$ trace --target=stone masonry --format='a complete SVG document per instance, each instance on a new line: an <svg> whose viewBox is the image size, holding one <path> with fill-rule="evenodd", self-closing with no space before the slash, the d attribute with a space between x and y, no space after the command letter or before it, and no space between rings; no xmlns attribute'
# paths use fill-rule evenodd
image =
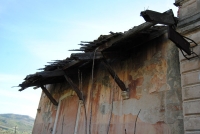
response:
<svg viewBox="0 0 200 134"><path fill-rule="evenodd" d="M183 104L184 126L184 128L185 134L200 134L200 60L199 58L195 58L190 60L185 59L181 52L179 52L180 67L181 75L182 96ZM200 44L200 0L176 0L175 3L177 4L175 5L179 7L178 15L179 19L178 30L181 34L192 39L193 40L198 44ZM200 45L194 47L193 51L199 55L200 55ZM193 45L195 44L190 44Z"/></svg>

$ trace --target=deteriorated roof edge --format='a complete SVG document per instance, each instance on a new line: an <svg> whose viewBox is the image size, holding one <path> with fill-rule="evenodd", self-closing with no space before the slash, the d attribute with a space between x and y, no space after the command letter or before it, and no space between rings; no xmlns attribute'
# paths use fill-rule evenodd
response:
<svg viewBox="0 0 200 134"><path fill-rule="evenodd" d="M39 69L41 70L45 70L34 74L28 75L27 75L23 82L18 86L22 88L18 90L21 91L29 87L36 86L40 86L40 84L48 84L52 83L52 78L54 79L63 76L64 71L68 73L68 72L72 72L72 70L67 70L71 67L81 63L81 64L85 64L86 63L93 58L94 52L97 50L95 59L102 59L103 57L101 52L107 49L107 48L111 48L113 44L123 40L127 40L128 38L136 36L139 33L146 30L152 31L151 30L155 29L151 27L157 23L155 23L146 22L129 30L122 33L116 33L110 32L110 34L108 35L102 35L96 40L89 42L80 42L83 44L80 46L85 46L83 50L85 52L81 54L79 53L72 53L71 56L63 60L57 60L53 62L50 62L50 65L46 65L45 68ZM75 68L74 71L75 69L77 70L79 68ZM77 59L77 55L79 55L78 57ZM156 38L156 37L157 36L153 37Z"/></svg>

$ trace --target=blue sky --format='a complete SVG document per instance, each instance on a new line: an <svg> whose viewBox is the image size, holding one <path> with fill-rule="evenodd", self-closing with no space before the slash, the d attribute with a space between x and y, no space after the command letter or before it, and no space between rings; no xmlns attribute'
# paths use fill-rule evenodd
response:
<svg viewBox="0 0 200 134"><path fill-rule="evenodd" d="M51 0L0 0L0 59L1 63L0 70L0 113L9 113L24 114L35 118L41 92L41 89L35 89L29 88L21 92L18 91L18 88L12 88L10 87L15 86L22 82L26 75L38 72L37 68L41 68L51 60L64 59L70 56L70 52L67 50L79 48L78 44L82 41L92 41L102 34L107 34L111 31L116 32L122 32L127 30L144 22L143 18L140 16L140 12L146 9L163 12L169 9L173 9L175 15L177 12L177 8L173 6L174 0L167 0L163 1L157 0L145 0L141 1L127 0L84 0L57 0L59 1Z"/></svg>

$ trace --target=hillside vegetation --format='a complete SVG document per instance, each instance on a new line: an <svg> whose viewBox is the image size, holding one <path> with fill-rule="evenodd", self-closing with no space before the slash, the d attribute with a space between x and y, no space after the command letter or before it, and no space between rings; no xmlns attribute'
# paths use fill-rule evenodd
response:
<svg viewBox="0 0 200 134"><path fill-rule="evenodd" d="M16 134L31 134L32 132L33 125L34 123L34 119L26 115L10 114L0 114L0 134L14 134L15 132L15 125L16 127Z"/></svg>

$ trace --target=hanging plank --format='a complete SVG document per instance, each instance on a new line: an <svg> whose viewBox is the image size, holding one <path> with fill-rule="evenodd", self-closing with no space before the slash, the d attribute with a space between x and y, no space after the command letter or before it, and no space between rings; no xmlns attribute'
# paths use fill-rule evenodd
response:
<svg viewBox="0 0 200 134"><path fill-rule="evenodd" d="M54 99L47 89L42 85L40 85L40 86L42 90L52 103L56 106L58 106L58 102Z"/></svg>
<svg viewBox="0 0 200 134"><path fill-rule="evenodd" d="M81 92L78 88L78 86L76 86L70 78L66 75L64 75L64 76L66 80L71 86L76 93L79 98L79 100L83 100L83 96Z"/></svg>
<svg viewBox="0 0 200 134"><path fill-rule="evenodd" d="M64 75L64 72L61 70L57 70L53 71L43 71L35 74L38 76L41 76L43 78L55 77Z"/></svg>
<svg viewBox="0 0 200 134"><path fill-rule="evenodd" d="M21 84L18 85L22 88L18 90L20 91L24 91L23 90L29 87L35 86L39 86L40 88L40 85L44 85L51 84L60 83L64 81L64 78L62 77L53 77L55 78L40 80L27 82L28 80L25 81Z"/></svg>
<svg viewBox="0 0 200 134"><path fill-rule="evenodd" d="M85 53L75 53L71 54L71 58L74 58L80 60L92 60L94 57L94 52L87 52ZM102 52L96 52L95 55L95 59L102 59L103 57L101 53Z"/></svg>
<svg viewBox="0 0 200 134"><path fill-rule="evenodd" d="M69 69L64 72L65 71L58 69L60 70L49 71L45 71L39 72L33 75L34 77L41 76L43 78L57 77L62 76L65 74L69 75L74 73L76 70L77 69Z"/></svg>
<svg viewBox="0 0 200 134"><path fill-rule="evenodd" d="M182 35L181 35L177 32L170 26L168 26L168 38L173 42L177 45L176 46L185 52L189 55L191 55L190 44L186 39L184 39Z"/></svg>
<svg viewBox="0 0 200 134"><path fill-rule="evenodd" d="M116 73L115 73L107 62L108 61L104 60L102 62L103 64L106 68L109 73L115 81L119 87L120 87L122 91L127 91L127 89L124 83L123 84L123 80L122 82Z"/></svg>

